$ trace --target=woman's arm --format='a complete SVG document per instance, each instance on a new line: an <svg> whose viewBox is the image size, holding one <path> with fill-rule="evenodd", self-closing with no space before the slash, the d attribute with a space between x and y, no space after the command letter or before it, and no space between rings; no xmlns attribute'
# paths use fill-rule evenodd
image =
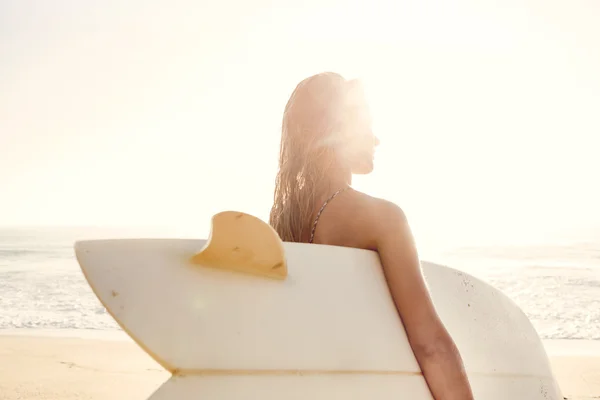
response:
<svg viewBox="0 0 600 400"><path fill-rule="evenodd" d="M393 203L383 202L378 205L376 243L390 291L405 328L411 346L433 396L437 400L473 400L473 395L457 347L444 326L435 310L422 274L418 255L411 231L405 216L401 209Z"/></svg>

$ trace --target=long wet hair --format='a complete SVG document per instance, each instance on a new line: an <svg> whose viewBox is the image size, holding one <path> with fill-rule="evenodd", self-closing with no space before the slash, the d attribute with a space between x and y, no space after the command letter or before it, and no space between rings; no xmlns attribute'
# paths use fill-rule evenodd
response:
<svg viewBox="0 0 600 400"><path fill-rule="evenodd" d="M298 84L286 105L283 117L279 164L274 195L274 201L270 214L269 222L285 242L300 242L306 239L312 227L312 217L315 210L315 200L330 188L324 188L322 184L328 171L339 163L339 153L331 146L327 145L327 140L345 130L345 112L347 92L351 83L336 73L326 72L309 77Z"/></svg>

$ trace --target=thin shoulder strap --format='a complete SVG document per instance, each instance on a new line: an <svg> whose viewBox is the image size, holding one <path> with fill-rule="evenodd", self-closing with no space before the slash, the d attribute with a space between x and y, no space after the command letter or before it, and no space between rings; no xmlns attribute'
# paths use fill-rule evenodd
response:
<svg viewBox="0 0 600 400"><path fill-rule="evenodd" d="M337 195L348 189L350 187L347 187L340 189L337 191L326 200L318 212L312 226L311 234L310 238L309 243L313 243L316 228L321 214L329 202L334 199Z"/></svg>

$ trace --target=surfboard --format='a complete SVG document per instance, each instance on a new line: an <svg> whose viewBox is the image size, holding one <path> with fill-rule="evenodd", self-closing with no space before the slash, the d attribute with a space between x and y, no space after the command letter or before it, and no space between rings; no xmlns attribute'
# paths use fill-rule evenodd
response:
<svg viewBox="0 0 600 400"><path fill-rule="evenodd" d="M412 351L388 289L377 253L365 250L324 245L282 242L269 225L254 216L234 211L217 214L213 219L209 240L175 239L124 239L80 241L75 244L76 257L91 288L113 318L137 343L173 376L151 396L151 400L188 399L204 398L225 400L258 399L322 400L336 398L361 400L402 398L424 400L432 397ZM492 286L461 271L424 261L422 269L438 313L458 346L477 400L563 400L542 343L530 321L514 302Z"/></svg>

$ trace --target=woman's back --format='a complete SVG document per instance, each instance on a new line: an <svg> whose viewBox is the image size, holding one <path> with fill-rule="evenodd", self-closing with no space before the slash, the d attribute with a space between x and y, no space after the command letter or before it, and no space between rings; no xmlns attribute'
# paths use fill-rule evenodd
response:
<svg viewBox="0 0 600 400"><path fill-rule="evenodd" d="M376 250L376 244L375 233L372 227L377 210L379 200L360 192L350 189L342 192L328 202L320 197L316 203L324 205L320 214L321 206L313 212L313 220L317 223L314 227L314 237L311 243L357 248L372 250Z"/></svg>

